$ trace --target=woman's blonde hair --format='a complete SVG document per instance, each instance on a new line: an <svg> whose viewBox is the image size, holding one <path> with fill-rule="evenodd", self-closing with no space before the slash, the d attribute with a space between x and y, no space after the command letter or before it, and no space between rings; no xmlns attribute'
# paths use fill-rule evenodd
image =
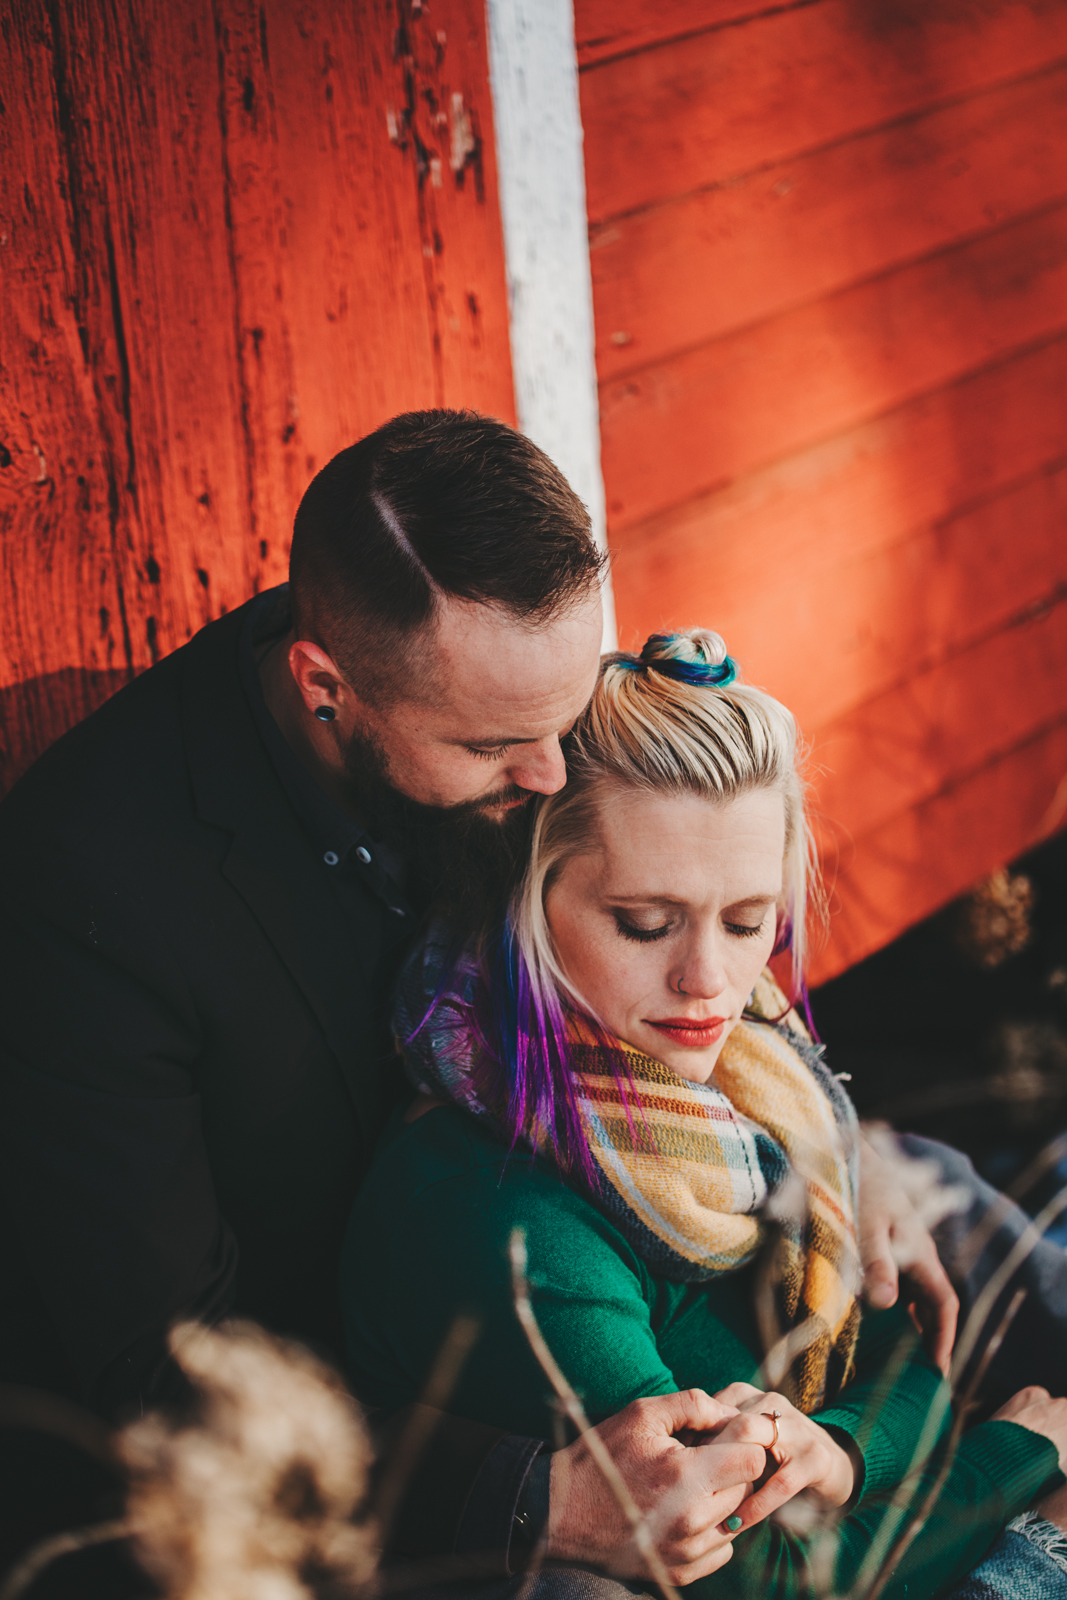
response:
<svg viewBox="0 0 1067 1600"><path fill-rule="evenodd" d="M594 696L569 737L565 788L539 802L528 869L512 903L510 920L518 952L529 969L534 989L552 988L582 1005L556 960L545 912L545 897L565 863L594 845L599 803L612 787L662 794L696 795L718 804L764 788L781 794L786 810L782 897L778 909L778 948L791 947L794 993L802 988L810 887L816 882L814 853L806 813L795 720L787 708L763 690L735 681L736 670L718 633L696 628L682 633L651 636L639 656L619 652L604 659Z"/></svg>

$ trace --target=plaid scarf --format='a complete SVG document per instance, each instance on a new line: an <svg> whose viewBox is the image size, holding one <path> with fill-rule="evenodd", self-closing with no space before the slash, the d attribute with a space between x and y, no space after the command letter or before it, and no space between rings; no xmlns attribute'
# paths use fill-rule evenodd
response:
<svg viewBox="0 0 1067 1600"><path fill-rule="evenodd" d="M835 1394L851 1373L859 1320L859 1259L856 1238L856 1119L851 1103L797 1016L766 971L757 984L745 1017L726 1038L709 1084L694 1083L620 1040L611 1052L576 1022L572 1058L580 1086L579 1108L599 1181L592 1190L577 1172L566 1174L610 1219L659 1277L701 1283L763 1256L756 1310L767 1354L762 1379L809 1413ZM472 962L447 973L443 946L431 936L410 961L401 982L395 1021L410 1078L420 1089L446 1097L482 1121L495 1122L472 1082L474 1039L470 1021L478 974ZM529 1140L547 1160L554 1160L552 1141L534 1129ZM612 1055L629 1076L629 1086L612 1071ZM424 1027L418 1025L435 996L439 999Z"/></svg>

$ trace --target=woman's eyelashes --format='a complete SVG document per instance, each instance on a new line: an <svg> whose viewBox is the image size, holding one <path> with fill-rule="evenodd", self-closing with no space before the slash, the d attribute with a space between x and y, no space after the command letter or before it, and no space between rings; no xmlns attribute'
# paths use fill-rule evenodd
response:
<svg viewBox="0 0 1067 1600"><path fill-rule="evenodd" d="M631 941L638 943L651 943L666 937L676 925L673 919L655 927L642 927L631 922L618 911L612 911L619 935ZM762 933L766 920L766 915L755 924L724 921L723 928L728 935L739 938L754 938Z"/></svg>
<svg viewBox="0 0 1067 1600"><path fill-rule="evenodd" d="M613 912L618 931L621 936L633 942L640 943L648 943L656 941L666 936L672 930L673 922L669 921L661 926L650 928L642 928L631 923L618 912Z"/></svg>

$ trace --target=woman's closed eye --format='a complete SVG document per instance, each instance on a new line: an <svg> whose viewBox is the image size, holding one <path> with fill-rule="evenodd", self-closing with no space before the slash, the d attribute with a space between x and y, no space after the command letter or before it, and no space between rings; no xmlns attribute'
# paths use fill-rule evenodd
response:
<svg viewBox="0 0 1067 1600"><path fill-rule="evenodd" d="M633 924L616 911L613 915L620 935L633 942L642 943L654 942L666 936L674 926L673 920L653 927L644 927Z"/></svg>
<svg viewBox="0 0 1067 1600"><path fill-rule="evenodd" d="M766 919L764 916L757 924L736 923L728 921L723 924L725 931L735 937L746 938L752 938L762 933Z"/></svg>

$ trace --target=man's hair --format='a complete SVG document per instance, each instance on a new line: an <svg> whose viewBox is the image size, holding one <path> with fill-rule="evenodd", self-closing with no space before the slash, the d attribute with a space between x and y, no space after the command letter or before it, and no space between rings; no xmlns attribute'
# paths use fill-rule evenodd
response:
<svg viewBox="0 0 1067 1600"><path fill-rule="evenodd" d="M369 698L390 698L404 691L403 676L419 634L432 621L443 596L496 605L531 625L547 622L595 588L604 560L591 538L589 513L548 457L520 433L498 421L466 411L434 410L401 414L333 458L311 483L297 510L290 563L291 601L296 632L329 650L341 671Z"/></svg>

